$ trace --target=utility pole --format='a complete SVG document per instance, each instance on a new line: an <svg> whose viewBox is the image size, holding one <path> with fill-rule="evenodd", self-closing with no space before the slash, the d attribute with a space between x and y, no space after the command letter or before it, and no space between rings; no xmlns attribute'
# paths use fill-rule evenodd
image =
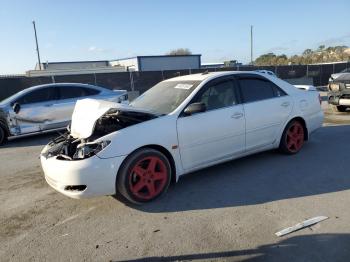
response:
<svg viewBox="0 0 350 262"><path fill-rule="evenodd" d="M42 70L41 65L40 56L38 42L36 28L34 19L32 22L33 24L35 36L36 46L37 56L38 58L39 70Z"/></svg>
<svg viewBox="0 0 350 262"><path fill-rule="evenodd" d="M251 65L253 65L253 27L251 24Z"/></svg>

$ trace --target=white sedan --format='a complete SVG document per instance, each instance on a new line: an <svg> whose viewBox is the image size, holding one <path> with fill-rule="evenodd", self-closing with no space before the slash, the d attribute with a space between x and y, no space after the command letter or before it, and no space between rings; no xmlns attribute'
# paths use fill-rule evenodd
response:
<svg viewBox="0 0 350 262"><path fill-rule="evenodd" d="M85 99L77 102L72 118L71 126L68 132L52 141L41 152L41 161L46 180L54 189L72 198L79 198L114 194L118 191L129 201L139 204L153 200L166 192L171 182L176 181L181 175L226 161L263 151L278 148L283 152L289 154L296 154L309 138L310 134L322 125L323 117L318 92L300 90L281 79L257 72L215 72L182 76L162 81L143 94L129 105L125 105L93 99Z"/></svg>

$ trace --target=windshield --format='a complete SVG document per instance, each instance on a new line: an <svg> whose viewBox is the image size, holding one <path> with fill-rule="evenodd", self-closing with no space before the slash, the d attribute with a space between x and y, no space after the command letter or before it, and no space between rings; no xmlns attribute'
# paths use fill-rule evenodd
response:
<svg viewBox="0 0 350 262"><path fill-rule="evenodd" d="M13 102L17 99L23 94L27 92L27 90L25 89L21 91L17 93L16 93L9 97L1 101L0 100L0 104L6 104L12 102Z"/></svg>
<svg viewBox="0 0 350 262"><path fill-rule="evenodd" d="M138 108L142 108L154 112L158 114L168 114L176 109L191 93L198 85L201 81L164 81L159 83L144 93L131 103L130 106Z"/></svg>

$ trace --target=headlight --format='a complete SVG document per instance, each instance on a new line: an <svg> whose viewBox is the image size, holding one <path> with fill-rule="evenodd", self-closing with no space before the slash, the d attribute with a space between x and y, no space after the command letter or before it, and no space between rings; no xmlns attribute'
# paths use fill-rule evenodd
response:
<svg viewBox="0 0 350 262"><path fill-rule="evenodd" d="M103 141L94 143L95 142L89 143L83 143L78 145L77 148L77 149L73 157L73 159L83 159L88 158L96 154L101 151L111 143L111 141L105 140L107 141Z"/></svg>
<svg viewBox="0 0 350 262"><path fill-rule="evenodd" d="M339 91L339 84L333 83L332 83L328 85L330 86L329 87L330 91Z"/></svg>

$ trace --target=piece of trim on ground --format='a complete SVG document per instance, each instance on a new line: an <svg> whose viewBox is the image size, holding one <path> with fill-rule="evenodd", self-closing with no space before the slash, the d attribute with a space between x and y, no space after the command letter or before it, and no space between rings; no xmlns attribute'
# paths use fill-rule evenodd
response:
<svg viewBox="0 0 350 262"><path fill-rule="evenodd" d="M327 219L329 218L325 216L316 216L318 217L311 218L306 220L291 227L289 227L275 233L275 235L280 237L290 233L294 232L303 228L308 227L315 224Z"/></svg>

